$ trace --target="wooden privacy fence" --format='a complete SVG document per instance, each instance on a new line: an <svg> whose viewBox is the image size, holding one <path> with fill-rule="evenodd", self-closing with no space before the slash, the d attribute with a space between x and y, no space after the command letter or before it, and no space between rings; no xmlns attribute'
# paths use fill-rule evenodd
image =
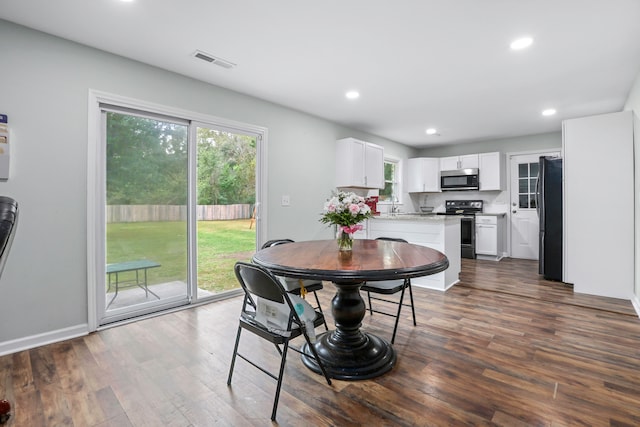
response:
<svg viewBox="0 0 640 427"><path fill-rule="evenodd" d="M108 205L106 213L107 223L170 221L187 221L187 210L185 205ZM231 205L198 205L196 209L197 215L197 220L221 220L248 219L252 217L253 209L253 205L247 204L233 204Z"/></svg>

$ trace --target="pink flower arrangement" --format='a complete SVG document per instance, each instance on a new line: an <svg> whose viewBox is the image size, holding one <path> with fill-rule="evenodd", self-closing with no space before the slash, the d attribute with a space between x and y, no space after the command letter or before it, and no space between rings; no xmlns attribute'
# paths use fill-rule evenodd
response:
<svg viewBox="0 0 640 427"><path fill-rule="evenodd" d="M325 203L323 215L319 222L333 225L337 225L343 231L349 234L354 233L362 228L361 222L372 216L371 210L365 202L364 197L359 196L351 192L338 192Z"/></svg>

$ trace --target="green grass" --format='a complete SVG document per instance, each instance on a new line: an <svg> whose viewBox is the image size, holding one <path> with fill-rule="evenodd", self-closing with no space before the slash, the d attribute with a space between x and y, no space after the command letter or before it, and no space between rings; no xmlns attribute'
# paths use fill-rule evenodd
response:
<svg viewBox="0 0 640 427"><path fill-rule="evenodd" d="M148 279L150 284L178 281L186 282L187 244L186 222L138 222L107 224L107 263L121 262L139 259L149 259L160 263L161 267L148 270ZM198 243L198 267L197 271L198 287L215 293L239 287L233 271L233 267L236 261L242 260L246 261L250 260L255 251L255 228L249 228L250 220L215 221L199 221L197 229Z"/></svg>

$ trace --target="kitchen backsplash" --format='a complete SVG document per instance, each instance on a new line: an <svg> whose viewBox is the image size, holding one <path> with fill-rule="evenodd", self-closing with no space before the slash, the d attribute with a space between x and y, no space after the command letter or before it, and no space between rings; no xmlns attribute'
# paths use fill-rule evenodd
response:
<svg viewBox="0 0 640 427"><path fill-rule="evenodd" d="M507 191L450 191L448 192L423 194L410 194L410 203L405 203L402 207L402 211L407 212L416 212L420 210L420 206L429 206L434 207L434 212L445 212L445 200L483 200L484 204L483 211L489 213L507 213L509 206L509 195Z"/></svg>

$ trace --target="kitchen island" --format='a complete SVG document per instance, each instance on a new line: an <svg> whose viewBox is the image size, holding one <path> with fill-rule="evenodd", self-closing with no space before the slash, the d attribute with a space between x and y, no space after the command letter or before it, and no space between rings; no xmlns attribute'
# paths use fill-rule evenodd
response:
<svg viewBox="0 0 640 427"><path fill-rule="evenodd" d="M412 285L444 291L459 281L461 251L460 216L440 215L420 215L398 214L394 216L377 216L368 220L367 229L367 235L369 239L375 239L379 237L391 237L405 239L410 243L435 249L445 254L449 260L449 269L436 274L412 279Z"/></svg>

